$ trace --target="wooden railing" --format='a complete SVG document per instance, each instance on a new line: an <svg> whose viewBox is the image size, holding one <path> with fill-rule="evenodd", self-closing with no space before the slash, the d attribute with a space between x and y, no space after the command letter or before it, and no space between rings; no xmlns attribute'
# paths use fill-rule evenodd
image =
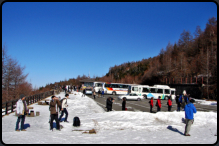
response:
<svg viewBox="0 0 219 146"><path fill-rule="evenodd" d="M27 105L29 105L37 102L48 97L49 96L54 95L55 93L57 94L61 91L57 91L54 90L50 91L49 91L42 93L30 96L29 96L25 98ZM16 99L16 100L9 101L4 103L2 103L2 109L5 109L4 111L2 110L2 114L5 113L5 115L8 114L8 113L11 109L11 113L13 112L16 107L16 102L20 99Z"/></svg>

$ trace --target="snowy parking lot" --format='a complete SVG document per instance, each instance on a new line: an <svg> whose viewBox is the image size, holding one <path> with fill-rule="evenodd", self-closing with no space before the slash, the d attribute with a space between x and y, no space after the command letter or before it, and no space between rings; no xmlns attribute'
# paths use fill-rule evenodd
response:
<svg viewBox="0 0 219 146"><path fill-rule="evenodd" d="M69 96L67 109L69 114L68 119L69 123L60 122L63 127L60 132L56 130L50 131L49 128L49 123L48 123L50 114L48 105L39 105L36 103L29 106L34 107L34 112L39 111L41 115L33 117L26 117L25 122L25 127L27 131L21 131L19 132L15 131L15 126L17 118L14 113L2 117L2 142L5 144L215 144L217 140L217 113L213 112L197 112L194 116L194 123L191 128L190 137L183 136L185 126L184 122L185 114L183 111L177 112L176 111L170 112L159 112L155 114L146 112L118 111L105 112L94 100L86 96L81 98L81 92L75 92ZM81 127L73 127L73 117L79 116L81 123ZM96 134L90 134L85 132L92 129L96 129ZM64 93L61 92L58 96L64 97ZM51 97L46 98L50 99ZM54 125L55 127L55 120Z"/></svg>

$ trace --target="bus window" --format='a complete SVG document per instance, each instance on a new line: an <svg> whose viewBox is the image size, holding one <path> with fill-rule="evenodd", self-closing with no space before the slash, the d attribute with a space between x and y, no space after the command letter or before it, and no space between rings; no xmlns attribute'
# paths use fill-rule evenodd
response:
<svg viewBox="0 0 219 146"><path fill-rule="evenodd" d="M111 84L112 88L118 88L118 85L116 84Z"/></svg>
<svg viewBox="0 0 219 146"><path fill-rule="evenodd" d="M132 91L138 91L138 87L132 87Z"/></svg>
<svg viewBox="0 0 219 146"><path fill-rule="evenodd" d="M157 93L156 90L156 88L152 88L150 89L151 93Z"/></svg>
<svg viewBox="0 0 219 146"><path fill-rule="evenodd" d="M165 94L170 94L170 89L165 89Z"/></svg>
<svg viewBox="0 0 219 146"><path fill-rule="evenodd" d="M158 88L157 93L159 93L163 94L163 89L159 89Z"/></svg>
<svg viewBox="0 0 219 146"><path fill-rule="evenodd" d="M149 89L150 88L144 88L143 87L142 92L150 92Z"/></svg>

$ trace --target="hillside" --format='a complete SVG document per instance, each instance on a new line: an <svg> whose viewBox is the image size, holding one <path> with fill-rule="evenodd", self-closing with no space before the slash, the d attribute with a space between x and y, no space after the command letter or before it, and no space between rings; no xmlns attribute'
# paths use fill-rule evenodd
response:
<svg viewBox="0 0 219 146"><path fill-rule="evenodd" d="M210 85L209 89L205 88L204 90L209 90L204 92L209 92L211 98L216 98L217 92L216 90L217 86L217 20L213 17L208 20L205 30L203 32L198 25L194 34L194 36L188 31L183 31L180 36L178 42L173 44L169 43L168 44L165 49L162 48L159 55L153 58L143 59L140 61L123 63L123 64L109 68L109 72L98 80L109 82L114 82L131 83L152 85L155 84L165 83L166 78L168 79L168 83L176 83L181 82L181 77L184 81L190 78L194 83L195 77L199 78L204 77L204 84ZM200 78L199 81L200 84Z"/></svg>

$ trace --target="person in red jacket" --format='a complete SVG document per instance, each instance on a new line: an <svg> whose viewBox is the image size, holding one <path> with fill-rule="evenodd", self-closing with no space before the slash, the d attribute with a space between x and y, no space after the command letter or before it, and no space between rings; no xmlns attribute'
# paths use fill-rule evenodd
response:
<svg viewBox="0 0 219 146"><path fill-rule="evenodd" d="M168 111L171 111L172 104L171 97L172 96L168 97L168 102L167 103L168 107Z"/></svg>
<svg viewBox="0 0 219 146"><path fill-rule="evenodd" d="M157 100L157 112L161 110L161 101L160 97L161 99L160 95Z"/></svg>
<svg viewBox="0 0 219 146"><path fill-rule="evenodd" d="M152 113L153 103L153 98L152 96L149 102L150 104L150 113Z"/></svg>

